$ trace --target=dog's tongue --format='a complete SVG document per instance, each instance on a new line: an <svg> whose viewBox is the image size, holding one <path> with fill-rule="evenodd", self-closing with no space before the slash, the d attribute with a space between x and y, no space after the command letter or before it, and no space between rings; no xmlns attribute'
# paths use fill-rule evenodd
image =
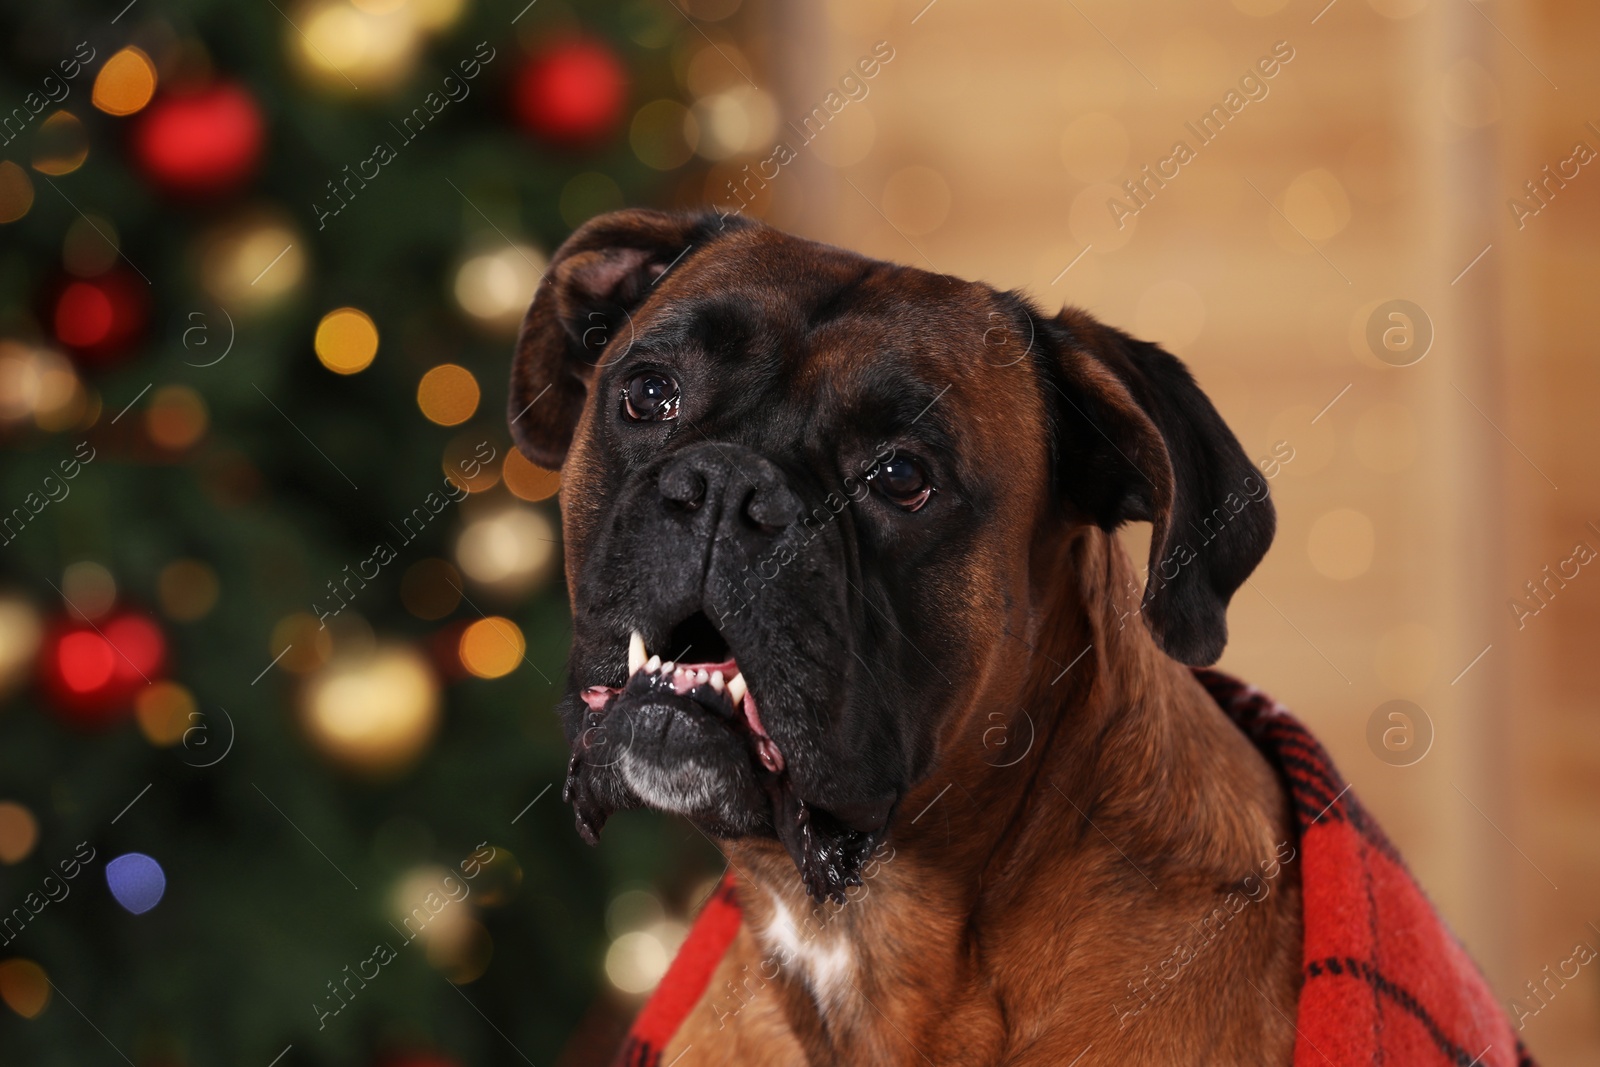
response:
<svg viewBox="0 0 1600 1067"><path fill-rule="evenodd" d="M746 722L753 736L758 757L764 768L775 775L784 769L784 760L781 752L775 742L770 738L761 722L753 694L746 692L742 708Z"/></svg>

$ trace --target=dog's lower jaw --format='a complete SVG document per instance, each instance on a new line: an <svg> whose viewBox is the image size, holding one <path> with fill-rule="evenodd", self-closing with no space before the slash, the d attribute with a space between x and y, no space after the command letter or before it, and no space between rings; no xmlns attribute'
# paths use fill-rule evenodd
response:
<svg viewBox="0 0 1600 1067"><path fill-rule="evenodd" d="M801 798L787 769L754 771L770 803L771 830L791 858L807 895L816 902L845 903L847 889L861 884L861 870L886 835L898 797L885 797L855 805L837 814ZM716 836L737 837L729 828L743 821L717 798L716 769L691 761L671 769L656 766L625 749L616 760L618 774L635 807L640 804L698 820L716 819L706 828ZM586 739L601 727L604 711L591 711L584 718L587 728L575 738L562 799L573 806L577 831L588 844L595 845L609 816L619 805L601 796L590 773L595 769L584 758L591 751Z"/></svg>

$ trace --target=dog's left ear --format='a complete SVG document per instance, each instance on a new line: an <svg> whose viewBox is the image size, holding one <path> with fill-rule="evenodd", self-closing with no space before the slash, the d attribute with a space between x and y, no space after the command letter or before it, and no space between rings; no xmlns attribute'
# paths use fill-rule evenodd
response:
<svg viewBox="0 0 1600 1067"><path fill-rule="evenodd" d="M632 208L595 217L578 229L557 249L522 324L516 345L508 407L513 437L524 455L545 468L559 469L565 458L597 364L614 337L627 344L631 336L631 315L665 271L722 234L747 224L740 218L721 218L711 213L675 214Z"/></svg>
<svg viewBox="0 0 1600 1067"><path fill-rule="evenodd" d="M1059 395L1056 416L1056 468L1059 493L1077 510L1108 531L1129 520L1153 523L1143 614L1152 635L1171 657L1195 667L1216 662L1227 642L1226 609L1230 598L1264 556L1275 531L1275 514L1265 480L1181 361L1155 345L1138 341L1074 309L1042 324L1059 351L1047 363L1051 385Z"/></svg>

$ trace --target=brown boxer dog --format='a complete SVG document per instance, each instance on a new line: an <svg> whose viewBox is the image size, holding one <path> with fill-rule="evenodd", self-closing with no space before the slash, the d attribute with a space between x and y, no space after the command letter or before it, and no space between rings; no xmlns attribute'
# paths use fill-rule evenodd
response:
<svg viewBox="0 0 1600 1067"><path fill-rule="evenodd" d="M1285 787L1184 666L1213 663L1226 643L1225 605L1267 550L1275 524L1264 481L1178 359L1071 309L1048 317L1019 295L802 240L749 220L628 210L590 220L557 251L518 337L510 407L517 444L533 462L562 470L566 573L575 618L569 693L559 709L573 752L566 794L589 841L613 811L645 805L684 815L720 844L736 874L745 924L663 1064L1055 1064L1085 1063L1288 1064L1292 1055L1300 944L1299 892ZM1131 520L1153 524L1146 588L1111 531ZM1176 958L1173 946L1196 943L1201 919L1232 907L1226 936Z"/></svg>

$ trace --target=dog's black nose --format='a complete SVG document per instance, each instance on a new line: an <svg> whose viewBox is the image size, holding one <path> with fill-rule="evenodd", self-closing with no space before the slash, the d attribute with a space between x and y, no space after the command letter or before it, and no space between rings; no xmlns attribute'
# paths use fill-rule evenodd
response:
<svg viewBox="0 0 1600 1067"><path fill-rule="evenodd" d="M712 501L721 504L722 524L731 523L772 536L797 521L803 507L779 468L763 457L741 446L710 441L685 449L662 468L658 482L661 495L669 507L693 511Z"/></svg>

